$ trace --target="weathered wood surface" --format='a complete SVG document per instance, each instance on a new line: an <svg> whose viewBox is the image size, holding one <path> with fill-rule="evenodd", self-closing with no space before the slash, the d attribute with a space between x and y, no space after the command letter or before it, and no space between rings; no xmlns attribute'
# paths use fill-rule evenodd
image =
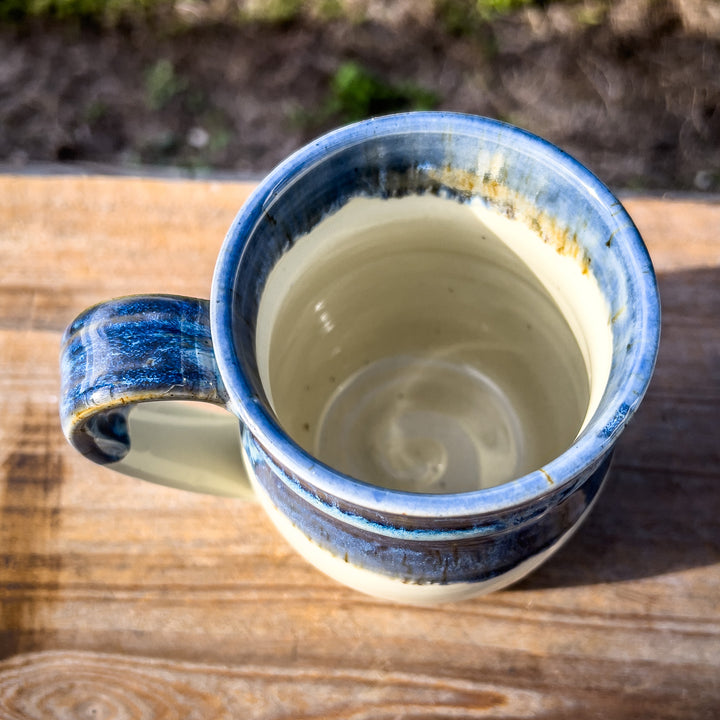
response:
<svg viewBox="0 0 720 720"><path fill-rule="evenodd" d="M278 537L257 505L175 491L128 479L83 461L64 443L57 418L59 340L64 326L86 305L114 295L147 290L207 295L215 257L226 229L249 190L248 185L107 178L0 178L0 718L179 718L720 718L720 203L640 198L625 201L656 259L664 304L663 343L656 375L643 408L621 440L613 476L588 522L559 554L527 580L507 591L452 606L426 609L393 606L344 589L309 567Z"/></svg>

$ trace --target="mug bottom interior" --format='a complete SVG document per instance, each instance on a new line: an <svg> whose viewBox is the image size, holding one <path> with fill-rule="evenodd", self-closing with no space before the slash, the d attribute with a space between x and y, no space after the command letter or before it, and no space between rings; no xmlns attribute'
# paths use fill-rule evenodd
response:
<svg viewBox="0 0 720 720"><path fill-rule="evenodd" d="M314 452L328 464L358 478L373 478L374 483L390 489L430 493L463 492L496 485L515 475L525 464L524 438L527 432L510 398L490 377L471 365L431 356L393 356L380 359L360 369L340 385L330 397L318 421Z"/></svg>

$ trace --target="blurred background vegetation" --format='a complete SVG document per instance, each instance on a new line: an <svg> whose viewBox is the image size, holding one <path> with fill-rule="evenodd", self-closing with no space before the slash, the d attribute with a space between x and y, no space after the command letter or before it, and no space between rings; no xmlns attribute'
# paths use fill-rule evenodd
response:
<svg viewBox="0 0 720 720"><path fill-rule="evenodd" d="M188 174L261 175L304 142L336 125L383 113L419 109L446 109L492 116L538 133L569 151L617 189L720 191L720 0L0 0L0 163L9 168L31 168L40 163L73 163L108 171L143 171L150 165Z"/></svg>
<svg viewBox="0 0 720 720"><path fill-rule="evenodd" d="M348 0L92 0L5 0L0 7L0 18L6 21L22 21L30 17L72 18L114 24L122 20L145 21L151 17L173 18L181 22L185 19L228 22L242 22L250 20L260 20L268 22L288 22L304 15L317 20L333 20L344 18L355 22L366 20L378 10L371 3ZM464 0L424 3L418 0L424 14L438 10L438 15L447 19L457 29L467 23L505 13L524 5L532 4L534 0ZM394 4L390 1L374 4L387 7Z"/></svg>

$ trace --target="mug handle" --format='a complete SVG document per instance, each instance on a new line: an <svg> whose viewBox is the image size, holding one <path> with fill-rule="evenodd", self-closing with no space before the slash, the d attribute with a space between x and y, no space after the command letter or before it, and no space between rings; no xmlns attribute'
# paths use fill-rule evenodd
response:
<svg viewBox="0 0 720 720"><path fill-rule="evenodd" d="M253 497L241 451L239 419L229 412L229 399L216 364L210 331L209 301L176 295L137 295L111 300L92 307L80 314L64 333L60 356L61 378L60 416L65 437L85 457L122 473L172 487L217 495L237 497Z"/></svg>

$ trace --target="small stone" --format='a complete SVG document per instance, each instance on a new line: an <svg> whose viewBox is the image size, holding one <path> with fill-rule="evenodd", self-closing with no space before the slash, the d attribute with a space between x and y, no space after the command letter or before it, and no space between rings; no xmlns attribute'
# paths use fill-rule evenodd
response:
<svg viewBox="0 0 720 720"><path fill-rule="evenodd" d="M704 192L711 190L718 180L719 173L708 170L701 170L696 173L694 180L694 184L697 189Z"/></svg>
<svg viewBox="0 0 720 720"><path fill-rule="evenodd" d="M194 127L189 130L186 138L187 144L196 149L202 149L208 145L210 138L208 131L201 127Z"/></svg>

